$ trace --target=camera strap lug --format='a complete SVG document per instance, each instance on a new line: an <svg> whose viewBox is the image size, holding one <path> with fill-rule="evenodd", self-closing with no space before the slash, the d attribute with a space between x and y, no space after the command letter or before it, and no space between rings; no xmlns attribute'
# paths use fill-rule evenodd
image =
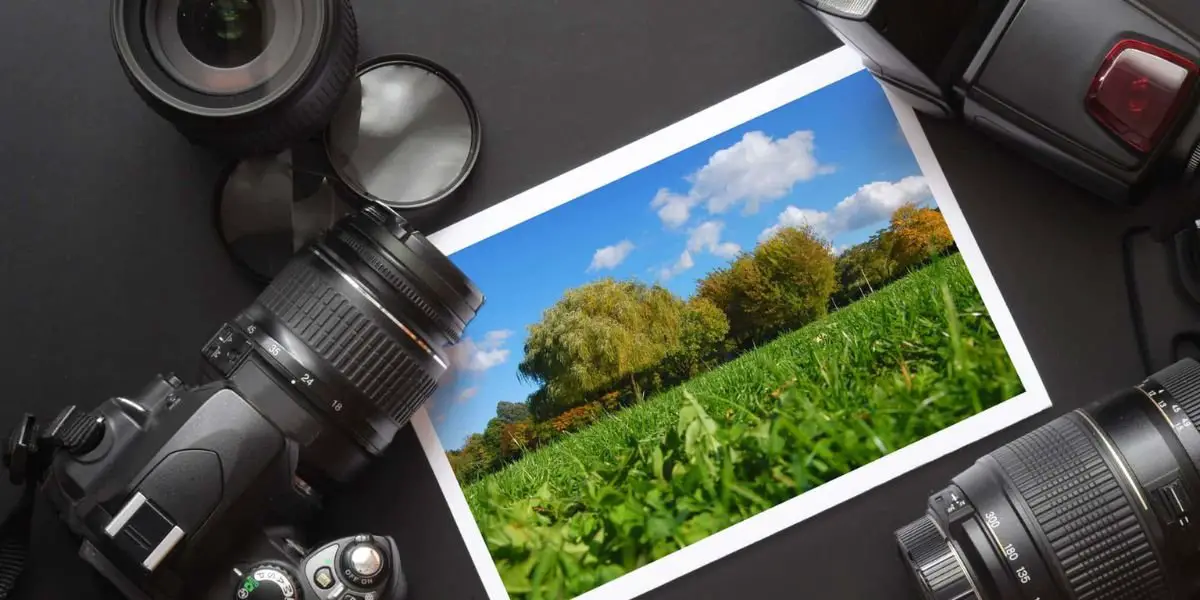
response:
<svg viewBox="0 0 1200 600"><path fill-rule="evenodd" d="M3 463L12 484L24 486L19 502L0 525L0 600L7 600L24 569L29 550L34 503L36 492L55 450L62 449L77 455L94 449L103 438L104 423L102 418L85 413L73 405L59 413L45 430L41 430L34 415L26 413L17 427L10 433L4 450Z"/></svg>

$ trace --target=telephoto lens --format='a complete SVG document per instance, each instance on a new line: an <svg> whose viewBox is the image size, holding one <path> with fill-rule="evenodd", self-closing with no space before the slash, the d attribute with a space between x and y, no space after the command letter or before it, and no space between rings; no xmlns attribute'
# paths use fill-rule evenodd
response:
<svg viewBox="0 0 1200 600"><path fill-rule="evenodd" d="M1136 600L1194 598L1200 589L1200 519L1195 519L1200 492L1200 436L1194 423L1200 416L1200 364L1188 358L1154 374L1135 387L1061 417L982 458L930 498L926 515L895 533L903 559L910 565L922 597L932 600Z"/></svg>
<svg viewBox="0 0 1200 600"><path fill-rule="evenodd" d="M354 75L358 46L355 18L349 0L112 0L111 30L113 42L126 75L144 101L194 143L234 156L270 155L320 133L333 116Z"/></svg>

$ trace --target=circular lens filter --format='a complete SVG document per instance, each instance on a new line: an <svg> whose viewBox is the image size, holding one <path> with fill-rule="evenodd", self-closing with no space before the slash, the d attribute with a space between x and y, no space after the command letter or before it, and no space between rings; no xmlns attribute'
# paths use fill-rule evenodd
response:
<svg viewBox="0 0 1200 600"><path fill-rule="evenodd" d="M340 178L342 186L355 195L399 209L423 207L447 197L465 181L477 161L481 140L480 118L463 85L449 71L426 59L408 55L390 55L371 60L360 67L357 78L343 100L327 132L326 149L331 166Z"/></svg>
<svg viewBox="0 0 1200 600"><path fill-rule="evenodd" d="M270 280L287 264L298 249L319 235L353 208L341 199L327 178L319 174L295 168L293 154L300 149L273 157L248 159L233 165L219 183L217 190L217 227L225 244L235 261L257 280L264 283Z"/></svg>

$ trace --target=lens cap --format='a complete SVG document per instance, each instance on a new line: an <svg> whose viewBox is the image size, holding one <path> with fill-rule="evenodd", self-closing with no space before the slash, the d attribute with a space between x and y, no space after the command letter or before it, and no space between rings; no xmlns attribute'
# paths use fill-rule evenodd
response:
<svg viewBox="0 0 1200 600"><path fill-rule="evenodd" d="M481 140L480 118L463 85L449 71L424 58L408 55L390 55L371 60L361 66L327 131L326 148L331 165L347 192L401 210L426 206L447 197L465 181L477 161Z"/></svg>

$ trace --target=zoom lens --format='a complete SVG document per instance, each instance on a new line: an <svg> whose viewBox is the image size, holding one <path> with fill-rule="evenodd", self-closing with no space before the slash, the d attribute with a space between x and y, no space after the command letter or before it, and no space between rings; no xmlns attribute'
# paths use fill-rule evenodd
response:
<svg viewBox="0 0 1200 600"><path fill-rule="evenodd" d="M203 351L208 362L303 447L301 459L331 478L345 481L363 460L348 444L371 456L382 454L396 433L434 392L439 378L449 368L446 347L457 342L483 303L482 293L451 261L389 208L372 205L341 220L324 235L297 254L249 308L223 327Z"/></svg>
<svg viewBox="0 0 1200 600"><path fill-rule="evenodd" d="M1200 588L1200 576L1194 567L1200 556L1200 521L1196 514L1200 491L1200 436L1194 424L1200 416L1200 363L1187 359L1159 372L1137 386L1062 417L985 456L930 498L927 515L895 533L904 560L909 564L924 598L940 600L974 599L983 600L1103 600L1192 598Z"/></svg>

